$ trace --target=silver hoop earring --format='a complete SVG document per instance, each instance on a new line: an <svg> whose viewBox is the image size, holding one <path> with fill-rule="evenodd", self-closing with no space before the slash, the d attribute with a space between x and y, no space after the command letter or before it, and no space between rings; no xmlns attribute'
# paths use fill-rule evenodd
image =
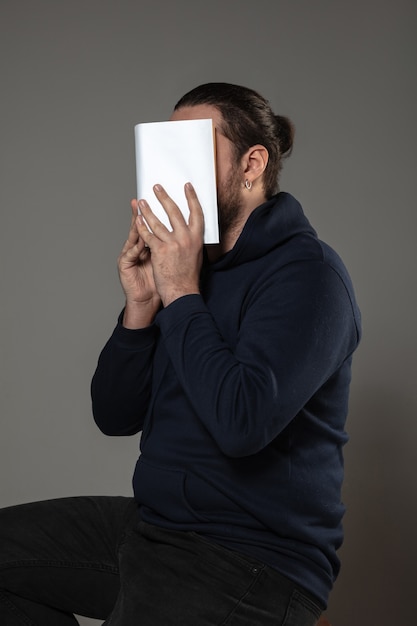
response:
<svg viewBox="0 0 417 626"><path fill-rule="evenodd" d="M250 191L252 188L252 182L247 179L245 181L245 185L246 189Z"/></svg>

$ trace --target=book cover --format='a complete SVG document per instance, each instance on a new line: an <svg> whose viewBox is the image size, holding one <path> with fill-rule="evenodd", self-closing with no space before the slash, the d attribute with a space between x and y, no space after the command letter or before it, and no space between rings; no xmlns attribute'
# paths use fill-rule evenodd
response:
<svg viewBox="0 0 417 626"><path fill-rule="evenodd" d="M201 120L186 120L142 123L135 125L135 143L137 186L137 198L146 200L157 217L171 230L168 218L163 208L156 198L152 188L156 183L161 184L180 209L188 223L189 211L184 191L185 182L191 182L196 192L203 210L205 222L204 243L219 243L219 237L215 163L215 144L213 123L211 119Z"/></svg>

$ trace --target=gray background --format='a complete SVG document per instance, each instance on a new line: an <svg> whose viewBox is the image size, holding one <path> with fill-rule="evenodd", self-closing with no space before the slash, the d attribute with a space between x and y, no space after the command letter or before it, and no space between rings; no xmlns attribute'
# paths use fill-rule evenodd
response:
<svg viewBox="0 0 417 626"><path fill-rule="evenodd" d="M207 81L229 81L253 87L269 98L276 111L291 116L297 128L295 151L284 169L281 187L299 197L319 234L340 252L352 275L363 314L364 338L355 363L348 428L351 438L346 450L346 540L341 553L343 567L327 612L334 626L413 626L412 606L415 583L417 500L415 455L417 394L416 319L416 208L414 188L416 179L416 1L337 1L199 1L0 0L1 123L1 247L1 396L0 505L78 494L130 494L131 476L137 453L138 438L106 438L96 429L91 417L89 385L99 352L111 331L123 302L115 261L126 236L130 217L129 199L135 195L133 126L140 121L166 120L175 101L188 89Z"/></svg>

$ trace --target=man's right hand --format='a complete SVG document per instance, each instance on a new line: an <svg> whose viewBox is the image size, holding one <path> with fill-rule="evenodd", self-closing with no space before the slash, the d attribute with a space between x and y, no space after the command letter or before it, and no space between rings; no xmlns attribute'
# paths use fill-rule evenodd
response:
<svg viewBox="0 0 417 626"><path fill-rule="evenodd" d="M162 302L156 290L151 261L151 253L138 233L137 225L138 207L137 200L132 200L131 204L132 210L132 219L129 234L118 260L119 277L126 297L126 306L123 320L123 324L126 328L135 329L143 328L151 324Z"/></svg>

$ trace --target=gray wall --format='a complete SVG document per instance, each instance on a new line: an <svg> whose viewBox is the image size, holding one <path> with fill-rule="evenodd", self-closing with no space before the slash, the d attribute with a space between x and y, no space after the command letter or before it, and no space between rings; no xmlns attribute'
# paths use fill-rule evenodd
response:
<svg viewBox="0 0 417 626"><path fill-rule="evenodd" d="M175 101L187 90L202 82L217 80L249 85L265 94L278 112L292 116L297 128L296 148L284 171L282 187L298 197L321 236L339 251L352 274L363 315L365 336L355 362L348 427L351 439L346 449L346 541L341 553L343 569L332 596L328 614L334 626L415 624L411 609L415 578L417 504L415 455L417 394L416 273L416 206L414 189L416 177L416 1L339 1L200 1L0 0L1 124L0 246L1 262L1 378L0 505L75 494L128 494L139 440L106 438L93 426L88 388L99 351L111 331L123 302L116 269L116 258L127 233L130 212L129 201L135 194L133 127L136 122L167 119Z"/></svg>

